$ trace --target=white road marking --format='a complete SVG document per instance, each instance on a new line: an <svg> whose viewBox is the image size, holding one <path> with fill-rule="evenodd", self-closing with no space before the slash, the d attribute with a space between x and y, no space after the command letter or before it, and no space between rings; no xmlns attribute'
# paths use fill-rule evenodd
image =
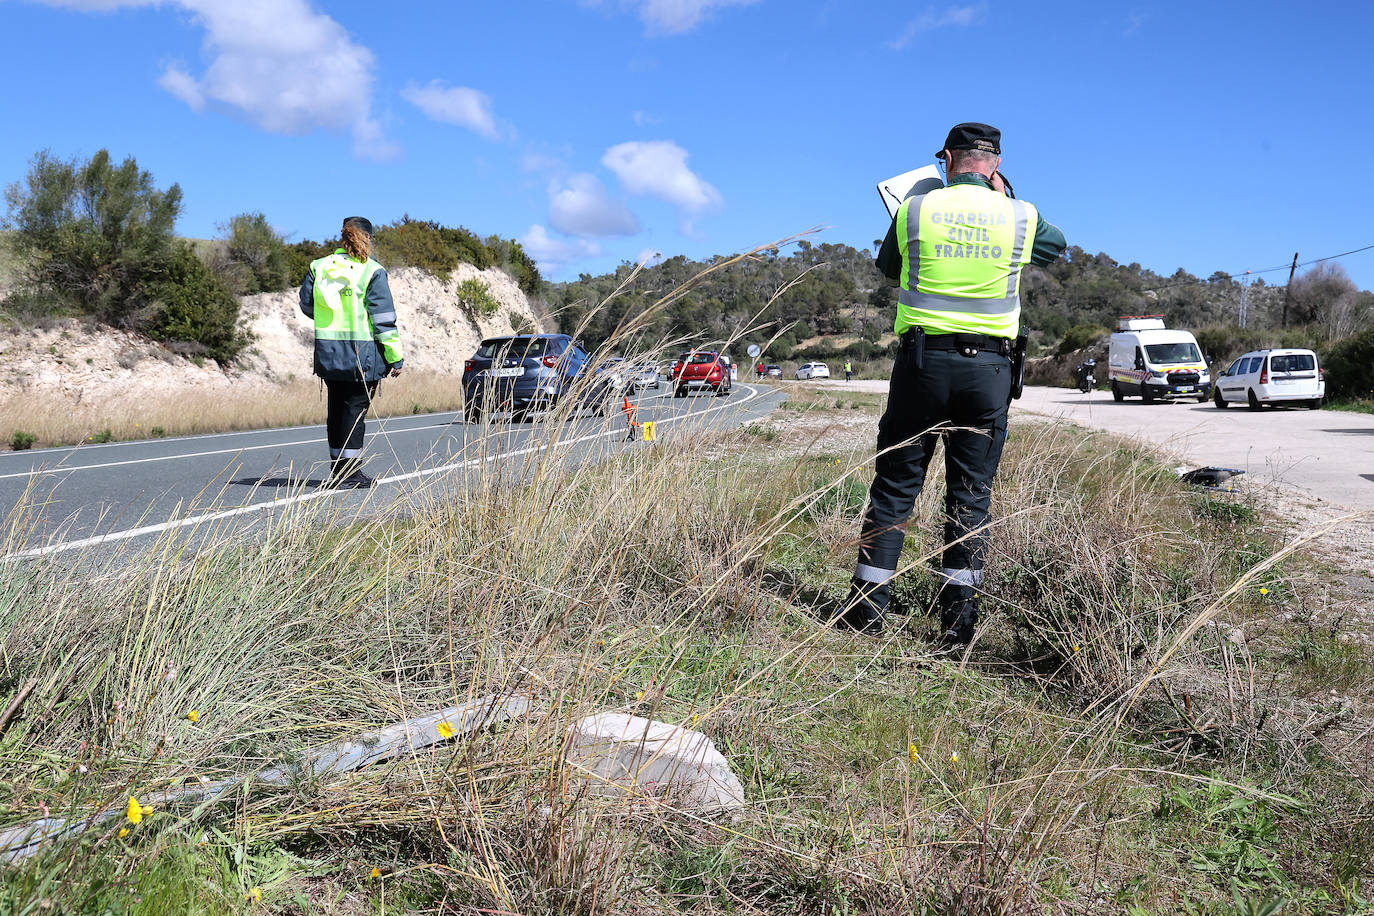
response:
<svg viewBox="0 0 1374 916"><path fill-rule="evenodd" d="M311 493L300 494L169 521L41 547L9 554L0 559L5 562L54 554L192 526L202 523L304 503L347 492L340 490L319 490ZM572 439L543 444L466 460L432 468L425 468L377 479L377 485L421 478L458 469L466 469L501 458L512 458L565 445L569 446L613 435L624 435L624 428L614 428ZM759 395L759 389L746 385L740 385L750 393L743 399L717 405L697 413L687 413L655 421L661 426L688 419L695 419L726 408L747 403Z"/></svg>
<svg viewBox="0 0 1374 916"><path fill-rule="evenodd" d="M101 469L128 465L194 458L259 450L321 443L319 436L308 439L188 453L166 455L107 462L98 464L33 468L25 471L0 474L0 480L23 477L63 474L77 471ZM396 434L441 428L452 424L446 423L379 431L375 436L384 437Z"/></svg>

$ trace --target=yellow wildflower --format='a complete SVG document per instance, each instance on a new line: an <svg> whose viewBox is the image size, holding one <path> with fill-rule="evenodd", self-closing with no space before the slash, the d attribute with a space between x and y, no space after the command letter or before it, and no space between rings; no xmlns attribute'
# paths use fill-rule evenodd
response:
<svg viewBox="0 0 1374 916"><path fill-rule="evenodd" d="M644 691L636 691L636 700L642 700L644 697Z"/></svg>
<svg viewBox="0 0 1374 916"><path fill-rule="evenodd" d="M378 867L374 866L371 870L370 876L374 879L378 878L382 875Z"/></svg>
<svg viewBox="0 0 1374 916"><path fill-rule="evenodd" d="M193 724L196 724L198 722L199 714L197 710L193 709L186 714L186 718Z"/></svg>
<svg viewBox="0 0 1374 916"><path fill-rule="evenodd" d="M118 832L118 837L123 838L127 837L129 833L128 828L121 828Z"/></svg>
<svg viewBox="0 0 1374 916"><path fill-rule="evenodd" d="M694 727L698 725L699 719L699 714L694 713L691 718L691 725Z"/></svg>
<svg viewBox="0 0 1374 916"><path fill-rule="evenodd" d="M1269 590L1265 587L1260 587L1259 592L1262 596L1268 594Z"/></svg>
<svg viewBox="0 0 1374 916"><path fill-rule="evenodd" d="M951 753L951 757L950 758L952 763L958 763L959 757L957 751Z"/></svg>
<svg viewBox="0 0 1374 916"><path fill-rule="evenodd" d="M1080 647L1077 645L1073 645L1072 648L1072 652L1076 654L1080 652Z"/></svg>
<svg viewBox="0 0 1374 916"><path fill-rule="evenodd" d="M254 885L247 893L245 898L253 902L260 902L262 895L261 889Z"/></svg>
<svg viewBox="0 0 1374 916"><path fill-rule="evenodd" d="M436 730L442 739L450 739L456 734L455 730L451 724L445 721L441 721L436 725Z"/></svg>
<svg viewBox="0 0 1374 916"><path fill-rule="evenodd" d="M143 817L143 808L135 797L130 796L126 811L126 816L129 822L135 825L139 824Z"/></svg>
<svg viewBox="0 0 1374 916"><path fill-rule="evenodd" d="M919 753L917 747L914 743L910 743L908 749L909 760L914 764L919 762Z"/></svg>

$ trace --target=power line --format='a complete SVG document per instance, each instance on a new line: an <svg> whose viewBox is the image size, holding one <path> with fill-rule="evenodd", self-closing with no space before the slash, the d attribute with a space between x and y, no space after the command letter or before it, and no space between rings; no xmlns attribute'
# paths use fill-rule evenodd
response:
<svg viewBox="0 0 1374 916"><path fill-rule="evenodd" d="M1225 275L1222 279L1233 280L1239 277L1250 276L1282 270L1290 270L1295 268L1291 263L1284 263L1280 265L1254 270L1247 270ZM1363 247L1329 256L1316 258L1305 262L1298 263L1295 267L1304 267L1373 249L1374 243ZM1175 287L1210 282L1212 278L1193 280L1180 280L1149 287L1142 287L1139 292L1158 291Z"/></svg>

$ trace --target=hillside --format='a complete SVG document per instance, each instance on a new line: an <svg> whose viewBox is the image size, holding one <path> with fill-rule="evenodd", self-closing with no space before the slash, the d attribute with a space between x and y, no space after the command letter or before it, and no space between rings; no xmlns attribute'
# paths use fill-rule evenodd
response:
<svg viewBox="0 0 1374 916"><path fill-rule="evenodd" d="M864 361L888 353L895 307L895 292L874 267L871 250L830 243L815 245L803 240L788 254L773 247L739 259L716 257L702 262L675 257L643 270L631 281L633 266L625 263L613 273L547 286L547 296L565 330L579 325L597 304L624 286L609 306L589 320L585 336L594 343L606 338L625 317L641 314L707 268L717 266L651 317L650 337L681 337L706 341L729 338L754 320L771 325L767 332L748 336L761 342L781 330L768 355L775 360L848 357ZM1109 327L1122 314L1162 314L1171 326L1194 328L1236 326L1242 295L1246 299L1249 329L1278 329L1285 320L1285 289L1258 279L1243 285L1220 271L1203 280L1180 269L1167 277L1133 263L1124 265L1107 254L1071 246L1060 260L1044 268L1027 268L1022 282L1023 326L1030 333L1033 351L1057 348L1070 329L1085 325ZM1334 339L1355 332L1374 311L1374 294L1358 290L1337 264L1319 263L1296 277L1287 304L1287 326L1307 326L1316 334Z"/></svg>
<svg viewBox="0 0 1374 916"><path fill-rule="evenodd" d="M312 392L312 324L299 312L296 289L241 297L240 322L253 341L231 365L222 366L207 358L181 356L173 349L138 334L73 318L41 318L31 327L15 321L0 326L0 358L9 369L0 380L0 441L7 442L18 429L37 435L40 444L79 440L87 434L112 429L114 437L139 436L139 430L162 429L169 433L317 421L312 414L299 416L276 413L278 401L315 401ZM512 277L500 269L459 264L445 282L418 268L402 268L389 272L406 350L407 377L386 387L404 393L402 408L419 404L423 409L452 408L461 367L484 336L545 327L545 321ZM484 284L498 307L488 318L476 314L461 301L460 285L474 279ZM169 423L167 416L178 403L184 412L205 414ZM210 409L239 419L222 421L208 416Z"/></svg>

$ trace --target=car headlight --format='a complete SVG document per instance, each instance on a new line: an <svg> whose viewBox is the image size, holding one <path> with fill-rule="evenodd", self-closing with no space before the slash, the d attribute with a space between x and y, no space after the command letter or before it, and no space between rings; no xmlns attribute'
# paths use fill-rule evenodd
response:
<svg viewBox="0 0 1374 916"><path fill-rule="evenodd" d="M1159 379L1165 377L1165 373L1161 371L1151 370L1149 373L1150 377Z"/></svg>

